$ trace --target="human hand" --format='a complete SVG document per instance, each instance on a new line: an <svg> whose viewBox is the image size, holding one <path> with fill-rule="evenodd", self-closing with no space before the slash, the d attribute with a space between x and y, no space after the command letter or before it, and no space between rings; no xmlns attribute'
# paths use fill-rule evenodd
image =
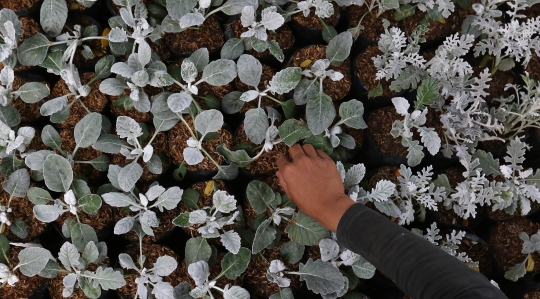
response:
<svg viewBox="0 0 540 299"><path fill-rule="evenodd" d="M355 202L344 193L344 188L340 174L337 170L335 162L321 150L315 150L313 146L309 144L302 146L297 144L289 148L289 157L283 156L278 159L277 163L279 170L276 174L279 179L281 185L287 195L297 206L300 210L317 221L322 225L328 229L335 232L341 218L347 209Z"/></svg>

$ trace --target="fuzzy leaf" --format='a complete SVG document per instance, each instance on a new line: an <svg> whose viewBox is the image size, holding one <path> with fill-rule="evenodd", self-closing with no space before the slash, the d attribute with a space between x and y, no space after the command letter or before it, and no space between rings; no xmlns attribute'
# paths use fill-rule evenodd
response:
<svg viewBox="0 0 540 299"><path fill-rule="evenodd" d="M318 80L314 79L310 80L305 78L304 77L294 89L294 102L298 105L304 105L308 103L310 99L314 98L318 95L320 90Z"/></svg>
<svg viewBox="0 0 540 299"><path fill-rule="evenodd" d="M269 126L267 116L263 108L256 108L250 110L246 112L244 122L244 129L250 141L256 144L262 143L265 139L266 132Z"/></svg>
<svg viewBox="0 0 540 299"><path fill-rule="evenodd" d="M299 270L300 281L306 281L307 288L317 294L328 294L340 291L343 287L345 282L345 278L338 269L331 264L320 260L313 261L311 258L304 264L300 263Z"/></svg>
<svg viewBox="0 0 540 299"><path fill-rule="evenodd" d="M63 209L54 205L43 205L39 204L41 205L36 205L33 207L33 211L36 218L40 221L44 222L49 223L56 220L59 216L65 212L67 211Z"/></svg>
<svg viewBox="0 0 540 299"><path fill-rule="evenodd" d="M289 241L287 242L281 246L280 250L280 254L284 259L287 263L294 264L298 263L300 261L304 254L305 248L305 246L298 243L294 241Z"/></svg>
<svg viewBox="0 0 540 299"><path fill-rule="evenodd" d="M53 201L55 200L52 197L49 192L44 189L36 187L33 187L28 190L27 195L29 200L35 205L43 205Z"/></svg>
<svg viewBox="0 0 540 299"><path fill-rule="evenodd" d="M152 293L155 297L157 299L173 299L174 295L174 289L172 285L168 282L163 281L159 281L153 286Z"/></svg>
<svg viewBox="0 0 540 299"><path fill-rule="evenodd" d="M253 242L252 249L253 255L258 253L270 245L275 240L277 231L271 224L272 222L272 217L262 222L257 228Z"/></svg>
<svg viewBox="0 0 540 299"><path fill-rule="evenodd" d="M76 247L72 244L68 242L66 242L61 246L60 251L58 257L64 267L69 271L77 271L80 264L79 260L80 256L80 255Z"/></svg>
<svg viewBox="0 0 540 299"><path fill-rule="evenodd" d="M272 189L266 183L256 180L252 180L248 185L246 191L246 196L250 204L257 214L263 214L267 207L276 208L279 203L279 199L276 196Z"/></svg>
<svg viewBox="0 0 540 299"><path fill-rule="evenodd" d="M216 152L223 157L224 157L227 162L239 167L245 167L250 164L253 160L247 153L245 150L240 150L232 151L228 149L222 144L221 144L217 147Z"/></svg>
<svg viewBox="0 0 540 299"><path fill-rule="evenodd" d="M185 258L186 264L190 265L191 264L201 260L205 261L209 260L212 254L212 250L206 239L202 237L196 237L188 240L185 247Z"/></svg>
<svg viewBox="0 0 540 299"><path fill-rule="evenodd" d="M71 228L71 237L73 244L79 251L83 251L87 244L90 242L98 243L97 235L92 227L86 224L82 223L75 223Z"/></svg>
<svg viewBox="0 0 540 299"><path fill-rule="evenodd" d="M241 56L245 49L244 46L244 41L241 39L235 38L231 38L224 44L221 50L220 55L222 59L228 59L233 60Z"/></svg>
<svg viewBox="0 0 540 299"><path fill-rule="evenodd" d="M505 272L504 277L509 280L516 282L521 277L525 276L526 272L526 264L528 259L526 258L523 262L515 264L514 266L510 267L508 271Z"/></svg>
<svg viewBox="0 0 540 299"><path fill-rule="evenodd" d="M207 281L210 274L208 262L201 260L196 262L188 265L188 272L189 274L192 278L197 286L201 286L202 285Z"/></svg>
<svg viewBox="0 0 540 299"><path fill-rule="evenodd" d="M494 159L492 153L489 153L482 150L477 150L472 156L472 160L478 159L481 169L482 167L482 172L487 176L493 174L496 176L500 174L499 167L499 161Z"/></svg>
<svg viewBox="0 0 540 299"><path fill-rule="evenodd" d="M62 146L62 141L60 136L58 132L54 127L50 125L46 125L43 129L41 134L42 142L53 149L60 150L62 149L61 144Z"/></svg>
<svg viewBox="0 0 540 299"><path fill-rule="evenodd" d="M209 63L204 69L202 77L200 81L205 82L213 86L222 86L227 84L231 82L237 75L237 70L235 61L225 59L219 59Z"/></svg>
<svg viewBox="0 0 540 299"><path fill-rule="evenodd" d="M249 292L241 287L237 286L233 286L229 289L226 287L224 290L223 295L224 299L248 299L251 297L250 296Z"/></svg>
<svg viewBox="0 0 540 299"><path fill-rule="evenodd" d="M23 221L19 219L16 219L12 221L10 228L11 232L18 237L22 239L25 239L27 236L28 238L28 229L24 221Z"/></svg>
<svg viewBox="0 0 540 299"><path fill-rule="evenodd" d="M125 253L121 253L118 257L119 262L122 268L127 269L137 269L137 267L130 256L129 255Z"/></svg>
<svg viewBox="0 0 540 299"><path fill-rule="evenodd" d="M410 107L410 105L408 101L404 98L400 97L397 97L392 99L392 103L393 103L397 113L403 116L408 115L408 110Z"/></svg>
<svg viewBox="0 0 540 299"><path fill-rule="evenodd" d="M115 78L110 78L103 80L100 84L99 88L100 92L101 92L107 95L114 96L119 96L123 94L126 87L122 82Z"/></svg>
<svg viewBox="0 0 540 299"><path fill-rule="evenodd" d="M91 241L85 247L82 254L82 258L88 263L95 263L98 259L100 254L98 248L95 243Z"/></svg>
<svg viewBox="0 0 540 299"><path fill-rule="evenodd" d="M73 172L70 163L64 157L54 154L48 156L45 160L43 167L43 171L45 183L48 188L53 191L58 192L67 192L73 180Z"/></svg>
<svg viewBox="0 0 540 299"><path fill-rule="evenodd" d="M234 254L237 254L240 249L241 243L241 239L238 233L234 231L226 231L220 236L220 240L223 246L230 252Z"/></svg>
<svg viewBox="0 0 540 299"><path fill-rule="evenodd" d="M282 289L280 288L278 293L276 293L270 296L269 299L294 299L294 296L290 288L284 288Z"/></svg>
<svg viewBox="0 0 540 299"><path fill-rule="evenodd" d="M174 112L177 113L182 113L185 109L189 107L193 101L193 97L189 94L185 92L181 92L179 93L175 93L169 96L167 100L168 107Z"/></svg>
<svg viewBox="0 0 540 299"><path fill-rule="evenodd" d="M121 272L115 271L111 268L106 268L98 267L94 274L89 271L85 271L84 274L89 277L87 278L92 281L94 285L99 284L103 290L109 290L109 289L113 290L118 289L122 287L126 284L125 280Z"/></svg>
<svg viewBox="0 0 540 299"><path fill-rule="evenodd" d="M259 85L262 73L262 64L254 57L251 55L245 54L240 56L237 63L238 72L238 76L241 81L247 85L254 87L256 87Z"/></svg>
<svg viewBox="0 0 540 299"><path fill-rule="evenodd" d="M197 148L186 147L183 151L184 161L189 165L196 165L200 163L204 160L204 157L200 150L196 149Z"/></svg>
<svg viewBox="0 0 540 299"><path fill-rule="evenodd" d="M112 55L107 55L102 58L96 63L95 68L95 75L94 79L97 80L105 79L111 75L111 70L112 66L115 62L115 57Z"/></svg>
<svg viewBox="0 0 540 299"><path fill-rule="evenodd" d="M408 161L408 165L412 167L416 166L420 163L424 156L423 149L423 148L419 143L417 140L413 140L413 141L409 143L408 149L408 153L407 157Z"/></svg>
<svg viewBox="0 0 540 299"><path fill-rule="evenodd" d="M258 6L258 0L229 0L223 4L220 8L221 11L230 16L240 14L245 6L252 6L256 9Z"/></svg>
<svg viewBox="0 0 540 299"><path fill-rule="evenodd" d="M221 260L222 275L225 275L228 279L233 280L235 279L243 273L244 273L248 266L251 259L251 251L246 248L239 248L238 253L234 254L230 252L226 254L222 261Z"/></svg>
<svg viewBox="0 0 540 299"><path fill-rule="evenodd" d="M421 138L421 140L424 145L428 150L428 151L431 155L435 155L439 152L441 145L441 140L433 128L418 127L418 130L420 134Z"/></svg>
<svg viewBox="0 0 540 299"><path fill-rule="evenodd" d="M235 165L224 165L226 166L221 166L218 168L218 172L213 178L213 179L218 180L231 180L235 179L238 175L239 171L238 172L238 167Z"/></svg>
<svg viewBox="0 0 540 299"><path fill-rule="evenodd" d="M88 114L76 124L74 132L74 136L77 146L81 148L86 148L92 145L96 142L100 135L102 126L102 118L101 114L97 113Z"/></svg>
<svg viewBox="0 0 540 299"><path fill-rule="evenodd" d="M55 98L48 101L41 106L40 111L41 115L46 116L50 116L59 112L60 112L66 107L67 103L67 96L60 96L62 97ZM68 114L69 116L69 111Z"/></svg>
<svg viewBox="0 0 540 299"><path fill-rule="evenodd" d="M357 260L355 262L352 266L352 268L354 272L359 278L364 279L371 279L375 273L375 267L370 263L360 256L357 256Z"/></svg>
<svg viewBox="0 0 540 299"><path fill-rule="evenodd" d="M209 52L207 48L201 48L193 52L189 58L190 61L194 63L197 69L197 72L202 72L209 62Z"/></svg>
<svg viewBox="0 0 540 299"><path fill-rule="evenodd" d="M66 1L62 0L45 0L41 6L40 17L40 23L44 31L51 36L55 36L59 35L62 30L67 19L68 13L68 9Z"/></svg>
<svg viewBox="0 0 540 299"><path fill-rule="evenodd" d="M200 113L195 119L195 129L204 136L210 133L219 131L223 125L224 121L223 120L223 115L218 110L212 109L210 110L206 110Z"/></svg>
<svg viewBox="0 0 540 299"><path fill-rule="evenodd" d="M143 172L142 167L136 162L138 161L134 161L122 168L118 175L118 181L119 185L122 190L127 192L131 191L141 176Z"/></svg>
<svg viewBox="0 0 540 299"><path fill-rule="evenodd" d="M419 110L423 110L427 106L433 105L435 99L439 98L439 82L436 78L429 77L423 80L417 91L417 95L415 104L415 108Z"/></svg>
<svg viewBox="0 0 540 299"><path fill-rule="evenodd" d="M170 275L177 267L178 265L177 261L173 258L173 257L165 255L167 256L160 256L156 261L152 269L153 273L162 277Z"/></svg>
<svg viewBox="0 0 540 299"><path fill-rule="evenodd" d="M39 82L29 82L20 87L18 90L19 95L24 102L31 104L36 103L40 101L48 96L50 92L48 87L44 84Z"/></svg>
<svg viewBox="0 0 540 299"><path fill-rule="evenodd" d="M163 212L163 209L167 210L171 210L177 207L180 201L182 200L183 190L178 187L175 186L168 189L159 196L158 198L155 202L153 206L157 207L160 211L161 212Z"/></svg>
<svg viewBox="0 0 540 299"><path fill-rule="evenodd" d="M269 83L269 87L270 91L275 93L282 94L286 93L294 89L299 83L302 77L302 69L299 67L288 67L275 74Z"/></svg>
<svg viewBox="0 0 540 299"><path fill-rule="evenodd" d="M344 31L331 40L326 48L326 58L329 59L331 64L336 66L342 64L347 58L349 56L353 41L351 32Z"/></svg>
<svg viewBox="0 0 540 299"><path fill-rule="evenodd" d="M135 221L136 220L132 217L125 217L117 222L114 228L114 234L118 235L123 234L128 232L133 228Z"/></svg>
<svg viewBox="0 0 540 299"><path fill-rule="evenodd" d="M187 59L184 59L181 65L181 75L184 81L185 81L190 83L195 81L198 74L198 71L196 66L189 58L185 58Z"/></svg>
<svg viewBox="0 0 540 299"><path fill-rule="evenodd" d="M100 196L95 194L88 194L79 199L78 203L84 212L90 215L96 215L102 204L102 201Z"/></svg>
<svg viewBox="0 0 540 299"><path fill-rule="evenodd" d="M168 0L166 3L166 7L169 14L172 19L176 21L180 21L180 20L184 15L188 13L197 5L198 1L196 0Z"/></svg>
<svg viewBox="0 0 540 299"><path fill-rule="evenodd" d="M95 143L94 142L93 148L99 151L110 154L115 154L120 153L120 151L123 147L127 148L129 145L124 141L120 139L115 135L109 134L102 134Z"/></svg>
<svg viewBox="0 0 540 299"><path fill-rule="evenodd" d="M51 253L47 250L43 248L36 247L24 248L18 255L19 261L18 267L22 274L29 277L33 277L34 276L44 269L48 262L52 257Z"/></svg>
<svg viewBox="0 0 540 299"><path fill-rule="evenodd" d="M301 140L309 137L312 135L308 128L307 124L303 120L287 119L279 128L279 134L281 141L285 143L287 146L291 146Z"/></svg>
<svg viewBox="0 0 540 299"><path fill-rule="evenodd" d="M8 179L2 183L2 186L5 191L10 194L11 197L25 197L30 186L30 175L26 169L19 169L10 174Z"/></svg>
<svg viewBox="0 0 540 299"><path fill-rule="evenodd" d="M285 230L288 235L290 239L302 245L310 246L311 245L317 245L321 239L328 237L329 231L322 226L317 222L302 212L300 212L293 218L294 222L290 224Z"/></svg>
<svg viewBox="0 0 540 299"><path fill-rule="evenodd" d="M310 130L314 135L322 134L332 123L335 117L336 113L332 100L329 96L323 93L319 93L316 97L312 98L307 104L306 109L306 113L307 123Z"/></svg>
<svg viewBox="0 0 540 299"><path fill-rule="evenodd" d="M353 99L340 105L339 110L339 114L341 118L341 122L348 126L352 128L359 129L364 129L368 127L363 118L364 108L362 102Z"/></svg>

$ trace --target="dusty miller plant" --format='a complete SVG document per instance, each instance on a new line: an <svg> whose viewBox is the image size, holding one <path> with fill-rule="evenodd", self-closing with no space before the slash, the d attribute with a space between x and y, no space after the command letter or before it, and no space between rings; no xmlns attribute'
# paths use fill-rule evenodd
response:
<svg viewBox="0 0 540 299"><path fill-rule="evenodd" d="M520 262L509 268L505 273L504 277L507 279L516 282L519 278L524 277L526 273L534 270L534 261L532 255L536 252L540 252L540 231L530 236L525 232L521 232L519 235L519 239L523 240L523 245L521 253L527 255L523 262Z"/></svg>

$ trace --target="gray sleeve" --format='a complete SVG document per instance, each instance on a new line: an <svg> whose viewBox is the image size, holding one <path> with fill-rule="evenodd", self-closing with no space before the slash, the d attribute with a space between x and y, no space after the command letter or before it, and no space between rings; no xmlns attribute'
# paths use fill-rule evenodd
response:
<svg viewBox="0 0 540 299"><path fill-rule="evenodd" d="M500 299L507 298L499 289L495 287L481 274L471 269L459 260L438 248L423 238L390 221L383 216L361 204L355 204L346 211L338 224L337 237L340 244L363 257L396 283L401 290L414 299L474 299L495 298Z"/></svg>

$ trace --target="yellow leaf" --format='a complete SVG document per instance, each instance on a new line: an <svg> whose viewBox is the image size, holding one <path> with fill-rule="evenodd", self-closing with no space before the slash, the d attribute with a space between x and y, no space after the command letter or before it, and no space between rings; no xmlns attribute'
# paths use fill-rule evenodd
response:
<svg viewBox="0 0 540 299"><path fill-rule="evenodd" d="M477 272L480 272L479 267L475 266L474 266L470 267L470 268Z"/></svg>
<svg viewBox="0 0 540 299"><path fill-rule="evenodd" d="M204 192L205 195L211 195L214 190L214 182L215 181L211 180L207 182Z"/></svg>
<svg viewBox="0 0 540 299"><path fill-rule="evenodd" d="M531 254L529 254L528 257L526 269L527 272L532 272L534 269L534 261Z"/></svg>
<svg viewBox="0 0 540 299"><path fill-rule="evenodd" d="M1 229L0 233L4 234L2 233L4 233L6 229L6 225L1 225Z"/></svg>
<svg viewBox="0 0 540 299"><path fill-rule="evenodd" d="M308 59L304 60L300 65L300 67L304 68L305 67L309 66L312 62L312 60Z"/></svg>
<svg viewBox="0 0 540 299"><path fill-rule="evenodd" d="M72 10L78 10L79 8L79 4L77 3L73 3L71 4L69 9Z"/></svg>
<svg viewBox="0 0 540 299"><path fill-rule="evenodd" d="M109 41L105 39L103 39L102 38L101 43L102 48L104 48L108 47L109 43ZM109 34L110 30L110 28L105 28L102 34L102 36L107 36Z"/></svg>
<svg viewBox="0 0 540 299"><path fill-rule="evenodd" d="M441 20L439 22L443 24L446 24L446 19L445 18L441 18Z"/></svg>

